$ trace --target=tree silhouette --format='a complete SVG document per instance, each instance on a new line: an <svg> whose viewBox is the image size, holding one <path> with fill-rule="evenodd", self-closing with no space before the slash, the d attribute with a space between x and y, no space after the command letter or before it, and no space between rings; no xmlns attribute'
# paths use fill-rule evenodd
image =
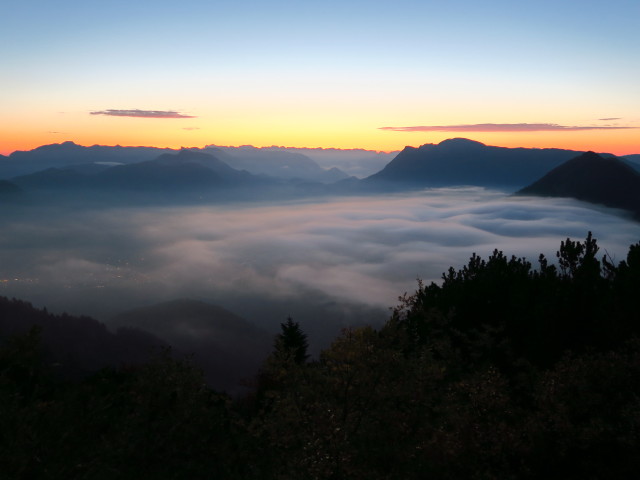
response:
<svg viewBox="0 0 640 480"><path fill-rule="evenodd" d="M309 357L307 353L308 348L307 335L303 332L298 323L293 321L291 317L288 317L287 321L281 324L281 333L276 337L275 346L275 355L281 359L291 358L297 364L302 364L306 362Z"/></svg>

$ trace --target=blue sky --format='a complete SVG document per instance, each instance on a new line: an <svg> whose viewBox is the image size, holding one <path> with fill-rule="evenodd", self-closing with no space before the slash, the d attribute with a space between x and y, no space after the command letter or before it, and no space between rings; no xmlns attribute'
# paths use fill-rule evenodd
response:
<svg viewBox="0 0 640 480"><path fill-rule="evenodd" d="M312 3L289 2L133 1L21 1L7 2L0 40L0 57L3 63L0 123L0 152L69 139L85 143L157 144L163 146L254 143L389 149L440 140L448 134L421 135L376 130L384 126L537 123L569 125L601 125L600 118L615 118L618 126L640 127L640 95L637 80L640 75L640 4L637 0L589 1L395 2L331 1ZM567 143L568 147L591 141L640 152L637 131L560 136L470 135L484 142ZM197 117L188 124L177 120L135 120L89 117L90 112L110 109L173 110Z"/></svg>

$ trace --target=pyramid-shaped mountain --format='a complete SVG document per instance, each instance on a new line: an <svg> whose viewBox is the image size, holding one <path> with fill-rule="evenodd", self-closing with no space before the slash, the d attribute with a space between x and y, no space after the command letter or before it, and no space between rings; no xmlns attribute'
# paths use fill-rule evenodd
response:
<svg viewBox="0 0 640 480"><path fill-rule="evenodd" d="M547 172L580 153L570 150L550 149L512 148L488 146L478 142L462 138L456 138L443 141L439 144L427 144L418 148L407 147L401 152L382 170L363 181L370 185L390 185L422 187L460 185L475 185L491 187L503 187L518 188L529 184L539 178Z"/></svg>
<svg viewBox="0 0 640 480"><path fill-rule="evenodd" d="M125 165L116 166L100 173L96 177L96 185L101 187L118 188L149 189L196 189L200 188L236 186L250 180L252 175L234 169L211 155L185 149L175 154L164 154L153 160Z"/></svg>
<svg viewBox="0 0 640 480"><path fill-rule="evenodd" d="M572 197L580 200L628 210L634 213L635 218L640 219L640 174L632 168L615 157L609 157L605 158L593 152L587 152L568 161L551 171L535 182L517 192L518 195L528 195L562 197Z"/></svg>

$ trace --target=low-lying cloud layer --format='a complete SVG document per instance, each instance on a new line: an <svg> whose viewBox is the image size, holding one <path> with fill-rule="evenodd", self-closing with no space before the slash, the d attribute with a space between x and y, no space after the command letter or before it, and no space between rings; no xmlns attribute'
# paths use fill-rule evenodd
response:
<svg viewBox="0 0 640 480"><path fill-rule="evenodd" d="M540 123L532 124L528 123L506 124L500 124L487 123L483 124L452 125L446 126L404 126L396 127L392 126L380 127L380 130L403 132L533 132L552 131L556 132L569 131L598 130L629 129L635 127L617 126L567 126L550 123ZM614 120L612 119L600 119L603 120Z"/></svg>
<svg viewBox="0 0 640 480"><path fill-rule="evenodd" d="M107 109L109 110L95 111L90 112L91 115L98 115L122 117L150 118L169 119L197 118L194 116L187 115L174 111L150 110L131 109L129 110L115 109Z"/></svg>
<svg viewBox="0 0 640 480"><path fill-rule="evenodd" d="M70 212L23 210L0 216L0 295L17 296L52 309L107 316L126 308L182 297L206 299L238 311L235 306L252 304L260 315L248 318L259 323L272 303L317 305L359 303L384 309L395 305L398 295L415 290L417 278L437 281L448 266L461 267L473 252L485 257L495 248L536 261L540 252L553 261L560 242L568 236L583 240L589 229L616 262L624 258L630 244L640 240L640 225L611 214L609 210L595 210L582 203L566 199L516 198L477 188L431 190L409 195L324 200L316 202L259 206L251 205L81 210Z"/></svg>

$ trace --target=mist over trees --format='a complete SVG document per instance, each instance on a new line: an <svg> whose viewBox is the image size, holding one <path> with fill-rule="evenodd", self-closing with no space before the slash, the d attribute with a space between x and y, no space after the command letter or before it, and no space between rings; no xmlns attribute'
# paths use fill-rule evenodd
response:
<svg viewBox="0 0 640 480"><path fill-rule="evenodd" d="M540 255L535 266L526 258L510 257L497 250L486 260L474 254L464 266L447 270L439 283L420 284L415 294L405 295L384 326L346 329L317 359L306 358L306 334L292 318L285 322L249 394L233 399L204 387L201 373L188 362L162 354L143 366L103 370L78 381L57 378L43 358L37 331L5 341L0 351L1 459L7 478L93 478L109 471L110 478L364 478L383 479L440 478L632 478L639 468L640 316L637 306L637 289L640 284L640 242L631 246L624 261L610 259L590 233L584 241L564 240L553 258Z"/></svg>

